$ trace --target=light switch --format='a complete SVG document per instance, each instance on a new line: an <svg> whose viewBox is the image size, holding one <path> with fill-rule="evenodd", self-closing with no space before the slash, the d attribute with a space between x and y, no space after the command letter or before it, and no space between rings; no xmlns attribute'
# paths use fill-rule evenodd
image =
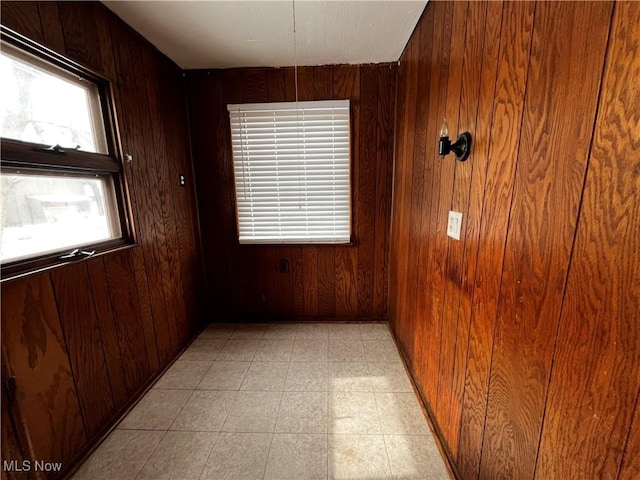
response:
<svg viewBox="0 0 640 480"><path fill-rule="evenodd" d="M449 211L447 234L448 236L457 240L460 240L461 227L462 223L462 212Z"/></svg>

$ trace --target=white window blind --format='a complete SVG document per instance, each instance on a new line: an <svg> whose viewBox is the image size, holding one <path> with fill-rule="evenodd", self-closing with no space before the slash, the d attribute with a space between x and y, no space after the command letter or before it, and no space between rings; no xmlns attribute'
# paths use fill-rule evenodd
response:
<svg viewBox="0 0 640 480"><path fill-rule="evenodd" d="M294 102L228 105L231 129L237 204L239 243L348 243L350 239L350 163L349 100Z"/></svg>

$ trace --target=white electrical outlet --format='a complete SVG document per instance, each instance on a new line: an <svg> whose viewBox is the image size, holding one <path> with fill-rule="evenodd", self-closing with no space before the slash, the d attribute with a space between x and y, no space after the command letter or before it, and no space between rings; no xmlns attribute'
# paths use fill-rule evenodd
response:
<svg viewBox="0 0 640 480"><path fill-rule="evenodd" d="M449 211L447 233L448 236L457 240L460 240L461 227L462 223L462 212Z"/></svg>

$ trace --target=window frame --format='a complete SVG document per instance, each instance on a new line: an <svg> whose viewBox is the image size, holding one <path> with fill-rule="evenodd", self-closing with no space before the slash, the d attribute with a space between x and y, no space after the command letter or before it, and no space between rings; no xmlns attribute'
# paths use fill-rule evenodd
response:
<svg viewBox="0 0 640 480"><path fill-rule="evenodd" d="M1 171L21 171L61 176L106 177L112 179L113 189L113 197L109 203L113 216L117 213L120 229L120 238L116 238L69 248L4 263L0 267L2 282L80 260L88 257L80 257L69 260L59 258L77 248L95 251L95 256L123 249L135 245L135 233L127 182L124 173L124 165L115 106L113 84L109 80L89 69L3 26L0 26L0 41L27 55L35 56L36 62L48 63L68 74L81 78L95 85L99 96L107 153L97 153L67 149L64 153L46 152L42 149L50 146L1 137L0 142L2 150L0 164Z"/></svg>
<svg viewBox="0 0 640 480"><path fill-rule="evenodd" d="M233 129L231 123L231 112L238 110L232 107L247 107L246 111L260 110L266 106L281 104L287 105L300 104L315 104L319 106L324 103L347 102L348 120L348 193L349 197L348 206L348 214L349 234L348 239L337 241L316 241L300 238L280 241L273 239L267 239L260 241L240 241L240 217L238 197L238 183L236 177L235 158L233 148L231 147L233 183L233 193L235 220L235 244L241 247L268 247L305 246L322 247L326 246L335 247L349 247L357 245L354 235L354 181L353 170L354 154L353 135L354 129L353 100L348 98L332 98L323 100L291 101L286 101L230 103L225 105L227 112L227 120L229 124L229 135L231 144L233 144Z"/></svg>

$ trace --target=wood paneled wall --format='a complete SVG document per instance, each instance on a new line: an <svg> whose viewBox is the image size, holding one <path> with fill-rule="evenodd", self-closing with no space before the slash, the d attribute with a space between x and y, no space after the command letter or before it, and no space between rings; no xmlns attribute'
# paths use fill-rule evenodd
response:
<svg viewBox="0 0 640 480"><path fill-rule="evenodd" d="M210 292L209 305L212 311L252 317L326 319L385 318L388 314L388 235L390 220L392 161L396 65L299 67L298 72L298 99L303 100L351 99L351 146L352 228L353 246L268 246L238 245L237 240L233 169L227 103L295 101L294 73L292 68L269 69L265 68L200 71L187 71L188 91L196 176L199 198L206 268ZM279 259L288 259L290 266L289 273L279 273Z"/></svg>
<svg viewBox="0 0 640 480"><path fill-rule="evenodd" d="M189 140L181 70L99 3L87 2L2 2L2 24L93 70L111 81L123 152L133 155L133 162L124 166L137 238L137 246L2 284L2 329L3 377L16 376L17 394L12 410L26 431L22 442L25 458L64 462L67 469L106 430L158 372L170 362L198 329L197 297L201 282L195 196L189 148ZM187 188L179 188L179 173L187 175Z"/></svg>
<svg viewBox="0 0 640 480"><path fill-rule="evenodd" d="M640 137L640 4L633 2L432 2L428 5L403 54L399 68L396 161L390 271L390 314L395 332L460 479L539 479L636 478L640 473L640 429L638 403L640 388ZM437 156L438 129L446 116L451 137L468 130L473 136L473 152L465 164ZM446 237L448 211L464 213L461 241Z"/></svg>

